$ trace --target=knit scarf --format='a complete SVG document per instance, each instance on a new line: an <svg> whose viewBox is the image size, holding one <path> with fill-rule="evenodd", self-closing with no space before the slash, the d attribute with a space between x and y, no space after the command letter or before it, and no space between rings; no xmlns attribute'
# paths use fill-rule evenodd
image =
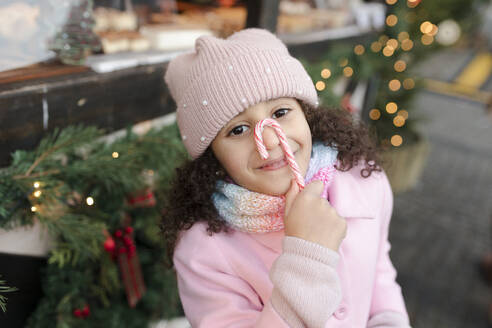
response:
<svg viewBox="0 0 492 328"><path fill-rule="evenodd" d="M226 221L228 225L237 230L250 233L264 233L282 230L284 228L283 217L285 205L285 196L273 196L251 191L236 184L222 180L218 180L216 184L216 190L212 195L213 202L221 218ZM305 180L306 186L310 181L321 180L324 184L324 189L321 197L328 198L327 190L332 180L335 169L334 164L336 163L338 151L335 149L324 145L320 142L313 143L310 162L306 173Z"/></svg>

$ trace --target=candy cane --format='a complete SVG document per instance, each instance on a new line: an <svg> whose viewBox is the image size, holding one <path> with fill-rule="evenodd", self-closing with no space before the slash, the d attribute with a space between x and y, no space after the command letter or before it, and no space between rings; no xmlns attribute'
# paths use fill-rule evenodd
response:
<svg viewBox="0 0 492 328"><path fill-rule="evenodd" d="M256 124L255 129L255 140L259 153L263 160L268 159L269 155L264 144L262 135L264 127L268 125L272 127L275 131L280 141L281 147L286 155L286 159L293 173L300 190L303 190L305 183L300 171L299 167L291 150L286 137L279 124L275 120L268 118L260 121Z"/></svg>

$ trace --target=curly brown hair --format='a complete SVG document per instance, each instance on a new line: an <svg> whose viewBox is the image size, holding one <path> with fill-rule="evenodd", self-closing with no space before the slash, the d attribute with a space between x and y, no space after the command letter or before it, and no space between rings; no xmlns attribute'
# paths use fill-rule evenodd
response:
<svg viewBox="0 0 492 328"><path fill-rule="evenodd" d="M180 167L176 168L176 173L170 184L167 197L168 205L164 212L160 226L167 247L168 265L172 267L172 258L180 231L190 229L194 223L201 221L207 222L208 226L207 230L209 234L229 231L225 221L220 218L211 198L217 179L225 179L226 173L209 146L199 158L187 161ZM369 177L373 171L382 171L380 151L377 145L375 133L363 121L356 122L351 114L344 110L321 107L315 108L307 103L299 101L310 128L313 140L321 141L324 145L336 148L338 152L338 158L340 166L334 165L338 171L348 171L363 159L364 165L360 172L361 176L365 178Z"/></svg>

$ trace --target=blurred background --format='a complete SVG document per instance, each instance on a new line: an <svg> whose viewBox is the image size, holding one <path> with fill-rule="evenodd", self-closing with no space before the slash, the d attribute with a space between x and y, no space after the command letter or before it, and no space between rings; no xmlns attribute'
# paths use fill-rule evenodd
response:
<svg viewBox="0 0 492 328"><path fill-rule="evenodd" d="M179 1L157 0L3 0L0 7L0 327L188 327L178 298L174 272L166 266L166 252L157 228L166 203L164 196L172 172L186 157L175 121L175 105L163 80L168 61L177 55L192 50L197 37L205 34L226 37L246 27L262 27L276 33L292 54L302 61L314 82L322 105L347 109L357 121L366 123L377 137L395 198L390 237L392 258L413 328L492 327L492 128L492 2L485 0L387 0L383 1L341 0L209 0Z"/></svg>

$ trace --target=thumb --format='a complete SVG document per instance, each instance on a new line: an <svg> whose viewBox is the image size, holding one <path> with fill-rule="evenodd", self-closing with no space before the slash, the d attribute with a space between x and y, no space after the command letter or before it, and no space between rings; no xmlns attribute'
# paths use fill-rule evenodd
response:
<svg viewBox="0 0 492 328"><path fill-rule="evenodd" d="M287 216L288 212L289 212L293 202L299 192L299 188L295 180L296 179L291 179L291 184L289 189L285 195L285 206L284 217Z"/></svg>

